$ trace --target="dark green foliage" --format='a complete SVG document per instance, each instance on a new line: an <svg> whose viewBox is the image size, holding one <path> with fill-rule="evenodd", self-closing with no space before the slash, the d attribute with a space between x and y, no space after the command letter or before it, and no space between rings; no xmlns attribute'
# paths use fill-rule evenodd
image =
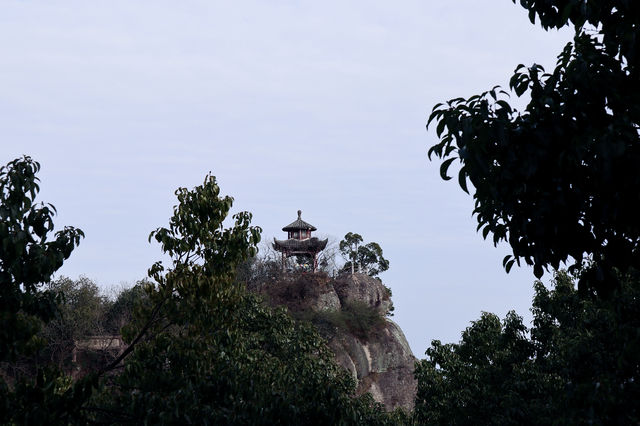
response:
<svg viewBox="0 0 640 426"><path fill-rule="evenodd" d="M344 239L340 241L339 246L340 252L347 261L343 268L345 270L351 270L351 273L360 272L375 277L380 273L389 269L389 261L383 257L383 252L379 244L373 242L363 245L363 238L358 234L349 232L345 235Z"/></svg>
<svg viewBox="0 0 640 426"><path fill-rule="evenodd" d="M555 372L563 379L564 388L557 396L567 423L636 424L640 421L640 413L637 403L640 393L640 276L637 271L619 276L620 286L606 299L581 297L568 276L561 274L556 280L556 289L550 292L540 283L536 283L536 294L532 311L534 315L534 326L531 331L532 340L537 343L540 356L546 355L546 371Z"/></svg>
<svg viewBox="0 0 640 426"><path fill-rule="evenodd" d="M82 231L69 226L55 233L52 240L50 233L54 230L53 219L56 210L52 205L36 204L35 199L39 189L39 179L35 176L41 166L28 156L11 162L6 166L0 167L0 288L0 361L15 359L18 355L33 351L38 346L36 336L42 321L48 321L53 317L55 310L55 294L49 291L43 291L42 285L49 280L53 273L61 267L83 235Z"/></svg>
<svg viewBox="0 0 640 426"><path fill-rule="evenodd" d="M46 343L43 349L38 354L38 362L44 364L53 363L67 373L85 373L87 369L96 369L108 359L112 359L118 350L114 348L108 353L99 353L88 351L85 345L89 338L99 336L104 339L119 336L122 327L131 321L135 306L145 300L141 282L129 289L123 289L114 301L103 295L97 285L85 276L75 280L65 277L61 277L47 284L47 289L57 295L56 316L45 325L40 335ZM74 349L82 351L82 358L77 360L78 364L72 362ZM26 361L33 363L32 358ZM88 362L94 357L94 362Z"/></svg>
<svg viewBox="0 0 640 426"><path fill-rule="evenodd" d="M603 41L610 53L614 56L619 55L627 60L632 68L636 69L640 59L637 55L639 40L631 36L638 30L637 20L640 15L640 5L636 2L623 0L513 0L529 11L529 18L533 24L537 18L544 29L560 28L570 24L578 31L589 25L599 31L603 36Z"/></svg>
<svg viewBox="0 0 640 426"><path fill-rule="evenodd" d="M41 335L47 343L40 357L53 362L62 368L64 363L69 363L71 359L71 354L77 340L88 336L105 334L105 316L111 304L107 298L101 295L98 286L86 277L80 277L77 281L66 277L61 277L47 284L48 290L58 295L58 300L55 317L44 326Z"/></svg>
<svg viewBox="0 0 640 426"><path fill-rule="evenodd" d="M544 401L547 389L538 390L532 377L534 346L526 337L526 330L520 318L511 311L502 323L494 314L485 313L465 331L459 344L442 344L435 340L426 353L427 359L417 363L416 376L418 380L418 392L416 400L415 416L422 424L528 424L530 417L544 416L539 418L540 424L548 424L550 419L544 409Z"/></svg>
<svg viewBox="0 0 640 426"><path fill-rule="evenodd" d="M332 353L311 326L298 324L283 311L268 308L235 281L237 267L255 254L261 229L250 226L251 215L245 212L234 215L232 227L224 228L223 223L232 205L231 197L219 197L219 189L213 177L208 176L203 185L190 190L178 189L178 202L168 228L161 228L151 234L172 258L172 266L166 271L160 262L149 271L155 282L146 283L145 292L150 303L139 307L131 325L125 328L124 338L136 348L125 361L122 373L111 377L104 392L94 399L95 420L155 424L197 423L210 424L380 424L390 421L383 410L368 397L355 399L354 386L349 376L334 364Z"/></svg>
<svg viewBox="0 0 640 426"><path fill-rule="evenodd" d="M143 281L111 302L100 296L94 283L86 279L75 281L63 278L50 283L46 292L40 289L77 243L81 232L68 227L49 244L45 236L51 229L52 208L33 207L37 165L27 158L1 169L2 198L2 312L3 326L20 325L19 334L4 330L2 360L16 359L34 345L40 324L45 323L44 337L56 336L68 343L94 333L113 332L123 326L124 339L131 344L111 364L74 382L52 366L30 369L28 374L13 374L10 382L0 381L0 422L14 424L71 424L102 423L183 424L390 424L395 420L368 396L355 398L353 380L334 363L332 354L312 327L298 324L283 311L270 309L235 282L237 265L255 254L261 229L250 226L251 215L245 212L235 215L231 228L222 227L233 202L230 197L220 197L214 177L208 176L203 185L192 190L178 189L178 201L169 227L156 230L152 235L172 257L172 265L167 271L159 261L148 272L154 281ZM3 363L2 379L11 368L15 370L16 364Z"/></svg>
<svg viewBox="0 0 640 426"><path fill-rule="evenodd" d="M349 232L345 235L344 239L340 241L339 246L340 253L348 260L344 267L345 270L351 270L352 276L356 270L358 251L363 241L362 236L356 233Z"/></svg>
<svg viewBox="0 0 640 426"><path fill-rule="evenodd" d="M194 421L216 424L331 424L339 420L348 421L353 416L356 423L365 424L377 415L371 402L352 399L353 385L349 377L335 366L332 355L323 342L311 328L298 325L284 311L274 311L261 305L253 296L246 295L242 300L233 301L231 306L223 306L219 312L211 311L207 322L187 326L183 323L141 345L127 362L124 373L114 380L114 384L108 391L112 400L106 407L119 414L121 420L159 424Z"/></svg>
<svg viewBox="0 0 640 426"><path fill-rule="evenodd" d="M640 162L640 78L639 69L640 11L638 1L557 0L548 1L520 0L529 11L532 22L537 15L544 28L560 28L569 22L575 25L575 38L559 55L556 68L547 75L540 65L518 66L509 86L519 96L527 93L532 98L523 113L514 110L503 97L507 94L497 88L465 100L460 98L435 106L429 120L437 122L436 133L441 140L428 151L443 159L441 174L446 180L448 167L457 159L462 163L457 177L463 190L468 191L467 179L474 185L475 213L484 238L491 234L494 242L508 241L514 253L503 260L507 271L522 260L533 266L537 278L549 267L556 268L573 258L578 268L585 259L595 259L593 273L583 274L583 281L590 283L588 288L607 293L615 284L614 268L625 271L630 267L640 268L640 223L633 214L640 203L640 174L637 166Z"/></svg>
<svg viewBox="0 0 640 426"><path fill-rule="evenodd" d="M123 327L130 323L133 319L134 312L137 306L150 303L144 291L144 287L149 284L146 279L138 282L133 287L120 291L114 301L110 304L109 308L105 313L103 326L106 333L115 335L120 334Z"/></svg>
<svg viewBox="0 0 640 426"><path fill-rule="evenodd" d="M485 313L464 332L460 343L443 345L436 340L427 351L427 358L417 364L418 391L415 414L419 422L429 424L635 424L640 420L637 403L640 393L640 277L636 274L619 277L621 284L607 300L581 297L567 273L559 272L554 281L554 288L548 291L541 282L536 282L533 309L534 323L529 335L520 317L510 312L502 323L495 315Z"/></svg>
<svg viewBox="0 0 640 426"><path fill-rule="evenodd" d="M515 111L504 98L509 94L497 88L467 99L458 98L435 106L428 123L435 122L439 142L428 151L443 160L440 171L444 180L452 163L459 159L458 183L468 193L468 181L474 186L475 212L484 239L491 234L494 244L507 241L513 252L502 261L507 272L523 260L534 267L534 274L540 278L546 269L570 263L569 270L579 276L579 293L566 273L558 274L552 292L537 282L533 308L534 324L528 337L520 321L511 314L500 324L495 316L486 314L466 331L459 345L443 345L435 341L416 371L419 382L417 414L421 422L454 424L638 424L639 373L640 369L640 224L634 213L640 202L640 48L640 2L621 0L519 0L534 24L537 19L545 29L574 25L575 37L559 55L555 70L546 74L540 65L517 66L509 87L518 96L531 96L525 111Z"/></svg>
<svg viewBox="0 0 640 426"><path fill-rule="evenodd" d="M53 274L69 256L83 235L82 231L68 226L55 233L52 240L54 207L50 205L36 204L35 198L39 190L37 174L40 168L39 164L27 156L13 161L0 169L0 195L2 202L0 209L0 351L1 372L0 381L0 422L4 424L66 424L78 421L79 407L91 392L94 382L92 377L72 385L69 380L54 368L40 368L36 365L24 369L16 363L28 355L33 355L45 342L37 336L42 324L54 318L57 303L61 300L55 292L43 288Z"/></svg>

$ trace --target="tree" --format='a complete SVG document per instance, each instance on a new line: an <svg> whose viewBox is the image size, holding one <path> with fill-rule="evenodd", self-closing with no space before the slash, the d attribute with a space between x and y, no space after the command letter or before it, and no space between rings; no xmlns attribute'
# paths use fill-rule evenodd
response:
<svg viewBox="0 0 640 426"><path fill-rule="evenodd" d="M524 112L517 112L504 98L509 94L497 88L466 99L458 98L435 106L427 124L435 122L439 142L430 148L429 153L443 159L440 172L443 179L449 179L446 172L455 160L459 160L458 183L468 193L467 179L474 187L475 213L483 238L492 233L494 244L507 240L512 250L503 263L507 271L522 260L533 267L536 276L541 277L545 268L557 268L573 259L572 269L579 268L588 258L595 261L581 279L582 286L605 293L615 286L615 268L623 272L640 266L640 223L634 215L635 206L640 205L640 174L637 167L640 161L640 3L623 0L554 0L548 1L520 0L520 4L527 9L532 23L538 19L544 29L574 25L575 36L558 57L557 65L551 73L545 73L542 67L535 64L528 68L519 65L510 81L510 88L518 97L528 93L531 98Z"/></svg>
<svg viewBox="0 0 640 426"><path fill-rule="evenodd" d="M11 162L6 166L0 167L0 239L2 246L0 253L0 316L1 320L0 345L0 361L15 359L18 354L32 352L37 346L36 335L40 327L40 321L47 321L53 317L55 310L55 293L43 290L43 284L49 281L54 272L60 268L84 235L81 230L71 227L67 227L55 233L53 240L47 241L48 236L54 229L53 218L56 209L51 205L36 204L35 199L39 189L39 180L35 175L40 169L40 165L29 157L24 157Z"/></svg>
<svg viewBox="0 0 640 426"><path fill-rule="evenodd" d="M271 424L284 421L294 424L390 424L395 420L367 395L356 398L354 380L336 365L331 352L312 326L298 323L283 310L272 310L234 281L238 264L255 255L261 229L250 225L251 213L237 213L230 228L222 226L233 203L232 197L219 197L219 189L212 175L192 191L182 188L177 191L179 202L167 228L159 228L151 234L173 261L168 269L159 261L148 272L152 279L121 295L112 307L98 295L96 286L88 280L73 281L63 278L40 290L78 241L81 232L69 227L48 244L45 235L52 229L52 208L33 207L37 165L27 158L0 169L3 199L1 268L3 325L24 325L22 334L10 335L15 330L3 330L2 361L15 359L35 347L37 325L63 322L72 337L79 336L129 314L131 305L137 305L131 321L122 331L130 345L109 365L74 382L53 366L39 367L33 376L13 376L8 383L4 363L0 383L0 422L10 424L158 423ZM9 295L22 304L10 307L6 302ZM56 303L60 311L55 317Z"/></svg>
<svg viewBox="0 0 640 426"><path fill-rule="evenodd" d="M59 368L63 368L64 364L71 360L73 350L77 341L92 335L102 335L106 333L106 316L112 304L106 297L100 294L100 290L96 284L86 277L81 277L77 280L73 280L67 277L61 277L47 283L47 289L58 296L55 317L45 324L41 335L47 341L43 356L51 362L55 362Z"/></svg>
<svg viewBox="0 0 640 426"><path fill-rule="evenodd" d="M356 233L348 232L345 236L343 240L340 241L339 245L339 249L341 253L345 258L349 262L345 265L345 269L350 267L352 276L355 272L355 268L357 264L358 253L360 246L363 241L362 236Z"/></svg>
<svg viewBox="0 0 640 426"><path fill-rule="evenodd" d="M285 422L293 424L380 424L388 421L386 413L368 397L355 398L353 380L336 365L326 344L310 325L299 324L282 310L269 308L235 281L238 266L256 254L256 245L260 239L260 228L250 225L251 214L247 212L235 213L233 225L226 229L223 224L232 206L233 198L220 196L220 190L213 176L207 176L203 184L191 190L181 188L176 192L179 202L167 228L159 228L150 235L172 259L168 269L159 261L148 271L152 281L144 287L150 303L140 306L131 325L124 330L124 338L132 344L133 352L123 355L124 365L121 373L110 378L109 384L88 409L95 409L95 421L165 424L187 423L234 424L271 424Z"/></svg>
<svg viewBox="0 0 640 426"><path fill-rule="evenodd" d="M416 370L418 385L415 414L419 424L637 424L640 419L637 400L640 395L640 337L637 332L640 327L640 276L636 273L619 276L621 285L609 299L581 297L573 280L565 271L556 274L551 291L538 281L534 284L533 325L530 331L522 324L522 318L511 311L501 323L496 315L485 313L463 332L461 341L457 344L442 344L436 340L426 352L427 358L418 362Z"/></svg>
<svg viewBox="0 0 640 426"><path fill-rule="evenodd" d="M535 347L526 337L526 328L522 323L522 318L510 311L502 323L495 314L485 313L463 332L460 344L443 344L436 340L426 352L427 358L418 362L415 374L418 381L418 391L416 399L415 415L419 424L529 424L529 419L534 418L542 424L552 423L549 414L539 409L545 406L547 389L529 385L536 384L532 377L537 373L531 360Z"/></svg>
<svg viewBox="0 0 640 426"><path fill-rule="evenodd" d="M147 279L143 279L130 288L122 288L105 314L105 320L104 327L106 332L110 334L120 334L123 327L130 323L133 319L134 312L136 307L142 304L148 304L149 302L144 291L144 287L148 286Z"/></svg>
<svg viewBox="0 0 640 426"><path fill-rule="evenodd" d="M40 164L26 156L12 161L0 169L0 335L0 362L4 362L0 379L0 421L4 424L48 424L69 423L75 418L79 407L91 392L92 383L89 379L72 386L56 368L38 367L33 375L14 368L16 361L25 356L32 355L45 344L38 334L42 325L54 318L59 295L43 287L69 256L84 235L81 230L71 227L66 227L51 236L54 229L53 218L56 211L52 205L34 202L39 191L39 179L35 176L40 169Z"/></svg>
<svg viewBox="0 0 640 426"><path fill-rule="evenodd" d="M357 260L360 268L366 274L373 277L377 276L380 273L389 269L389 261L383 257L383 253L381 247L376 242L372 242L360 247L359 247Z"/></svg>
<svg viewBox="0 0 640 426"><path fill-rule="evenodd" d="M345 270L351 269L352 276L356 271L364 273L371 276L376 276L380 273L389 269L389 261L383 257L383 252L379 244L372 242L362 246L363 239L360 234L349 232L339 244L339 250L347 262L344 267Z"/></svg>

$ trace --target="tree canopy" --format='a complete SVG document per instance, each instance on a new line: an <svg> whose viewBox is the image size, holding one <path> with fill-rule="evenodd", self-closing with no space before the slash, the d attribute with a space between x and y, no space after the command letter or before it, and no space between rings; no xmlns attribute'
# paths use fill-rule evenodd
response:
<svg viewBox="0 0 640 426"><path fill-rule="evenodd" d="M0 370L0 422L12 424L74 424L101 423L180 424L393 424L394 418L368 395L356 397L354 380L335 363L333 355L313 326L297 322L283 310L270 308L236 281L237 266L256 254L261 229L251 225L251 213L236 213L229 228L224 226L234 199L222 196L214 177L208 175L203 184L191 190L180 188L176 193L178 200L168 226L159 228L150 235L172 259L168 268L161 261L150 267L149 278L111 302L100 296L94 283L83 278L77 281L62 278L50 283L51 275L77 244L82 231L67 227L49 241L54 207L34 205L39 165L27 157L13 162L0 170L0 186L3 195L1 233L3 248L0 259L2 338L2 356ZM110 331L123 325L123 338L130 345L98 371L74 381L60 369L64 355L47 357L41 353L18 366L15 358L37 352L43 339L58 339L55 343L72 347L75 340L103 327ZM26 364L24 372L9 373ZM43 324L45 332L37 334Z"/></svg>
<svg viewBox="0 0 640 426"><path fill-rule="evenodd" d="M47 321L53 317L55 310L55 293L44 291L43 286L60 267L84 235L81 230L71 227L67 227L55 233L52 239L50 234L54 229L53 219L56 209L50 204L38 204L35 200L39 190L39 180L35 174L40 170L40 165L28 156L15 160L0 168L0 241L1 245L0 256L0 318L2 322L0 329L0 361L14 359L17 355L34 349L35 337L40 327L40 321Z"/></svg>
<svg viewBox="0 0 640 426"><path fill-rule="evenodd" d="M502 261L507 272L522 261L533 266L535 276L541 277L546 269L569 265L569 272L558 272L549 291L539 280L534 286L533 325L529 330L513 311L503 320L486 312L465 331L459 344L445 344L435 340L415 371L419 382L415 416L421 424L633 424L640 422L637 405L640 364L639 353L640 225L633 212L640 203L640 81L640 3L623 0L519 0L534 24L537 20L545 30L572 25L576 33L558 57L556 67L547 74L540 65L518 66L508 84L513 94L530 98L524 111L517 111L508 102L509 93L497 87L468 99L458 98L435 106L426 126L435 125L439 140L428 153L442 159L440 174L447 181L450 165L459 160L458 183L465 192L473 192L474 212L484 239L491 235L494 245L506 240L513 252ZM578 291L572 277L578 279Z"/></svg>
<svg viewBox="0 0 640 426"><path fill-rule="evenodd" d="M66 227L51 236L54 231L53 217L56 211L51 204L36 203L36 197L39 191L39 180L36 175L41 166L30 157L26 156L15 160L0 168L0 322L0 361L12 365L22 358L35 355L44 345L43 338L39 335L42 325L55 318L57 305L61 300L59 293L45 289L45 285L68 257L84 235L81 230L71 227ZM9 375L5 369L0 376L0 422L7 424L44 424L67 423L73 421L82 402L91 392L92 380L81 381L72 387L62 373L53 366L35 366L27 372L15 368Z"/></svg>
<svg viewBox="0 0 640 426"><path fill-rule="evenodd" d="M456 344L444 344L436 340L426 352L427 358L417 364L418 390L415 413L420 424L637 424L640 419L637 402L640 392L640 338L637 332L640 327L640 276L636 273L620 277L621 286L610 299L586 298L580 295L571 276L562 271L557 273L550 290L539 281L534 284L533 325L529 330L520 317L511 311L501 322L495 314L485 313L462 333L461 341Z"/></svg>
<svg viewBox="0 0 640 426"><path fill-rule="evenodd" d="M507 271L522 260L533 267L536 276L541 277L545 268L558 268L564 262L578 268L586 259L595 260L593 271L584 275L596 289L610 286L615 275L612 270L640 267L640 224L633 213L640 202L640 171L640 73L640 5L636 2L621 0L600 1L592 0L521 0L520 4L527 9L532 23L538 19L544 29L574 25L575 37L559 55L555 69L547 74L540 65L518 66L508 86L518 96L529 95L530 101L523 112L516 111L507 101L508 93L496 88L467 99L459 98L435 106L427 124L435 122L439 142L430 148L429 153L442 159L441 174L445 180L451 163L459 159L458 182L464 191L469 192L468 181L474 186L475 213L482 236L492 235L494 244L506 240L513 251L503 262Z"/></svg>
<svg viewBox="0 0 640 426"><path fill-rule="evenodd" d="M231 227L224 227L223 223L229 214L233 201L231 197L222 197L214 176L207 176L203 184L191 190L180 188L176 193L179 202L166 228L159 228L150 235L172 259L168 269L159 261L148 271L153 281L146 286L146 294L151 302L139 308L133 322L124 331L124 338L136 348L125 361L122 373L110 378L104 392L95 399L100 408L95 420L115 419L119 422L166 424L201 422L213 424L274 424L284 421L291 424L381 424L389 421L383 410L368 397L355 398L355 387L350 377L336 365L326 344L311 326L298 323L282 310L272 310L235 281L237 267L256 254L256 245L260 240L261 229L250 225L251 213L245 212L235 213Z"/></svg>
<svg viewBox="0 0 640 426"><path fill-rule="evenodd" d="M344 267L345 271L351 269L351 273L360 272L375 277L380 273L389 269L389 261L383 257L383 251L379 244L374 242L363 244L363 240L362 236L356 233L349 232L345 235L344 239L340 241L339 246L340 253L347 261Z"/></svg>

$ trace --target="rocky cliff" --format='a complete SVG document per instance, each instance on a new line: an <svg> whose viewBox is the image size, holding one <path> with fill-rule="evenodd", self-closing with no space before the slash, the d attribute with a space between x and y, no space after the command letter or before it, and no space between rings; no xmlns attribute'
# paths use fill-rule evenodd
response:
<svg viewBox="0 0 640 426"><path fill-rule="evenodd" d="M284 274L276 278L253 286L252 290L262 294L271 305L286 307L295 317L312 321L327 340L336 357L337 362L350 372L358 383L358 393L370 392L376 401L383 403L389 409L401 407L412 410L417 385L413 376L415 359L401 329L386 316L393 309L390 291L378 280L362 274L347 275L331 278L324 274Z"/></svg>

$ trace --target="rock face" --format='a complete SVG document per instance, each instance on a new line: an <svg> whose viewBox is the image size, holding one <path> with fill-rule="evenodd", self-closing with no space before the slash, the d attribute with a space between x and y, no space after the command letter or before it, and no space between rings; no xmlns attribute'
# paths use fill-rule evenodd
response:
<svg viewBox="0 0 640 426"><path fill-rule="evenodd" d="M328 341L338 363L351 373L358 383L357 394L370 392L376 401L381 402L390 410L401 407L412 411L416 388L416 382L413 375L415 359L400 327L384 316L393 308L389 290L378 280L362 274L345 275L332 279L322 274L287 274L272 282L258 285L253 290L263 294L270 304L286 306L292 315L310 319Z"/></svg>
<svg viewBox="0 0 640 426"><path fill-rule="evenodd" d="M381 315L385 316L392 308L392 304L389 292L382 283L378 280L363 274L355 274L353 275L344 275L332 280L333 287L341 303L345 305L354 302L362 302L377 310Z"/></svg>

